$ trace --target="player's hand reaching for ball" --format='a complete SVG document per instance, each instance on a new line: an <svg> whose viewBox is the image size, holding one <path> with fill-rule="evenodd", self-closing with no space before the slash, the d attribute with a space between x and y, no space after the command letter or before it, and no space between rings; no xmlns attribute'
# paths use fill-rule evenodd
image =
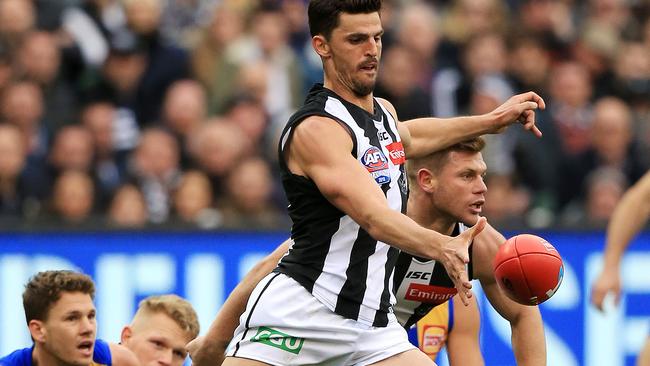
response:
<svg viewBox="0 0 650 366"><path fill-rule="evenodd" d="M454 237L442 247L442 258L439 259L444 266L449 276L452 280L464 305L469 305L469 299L472 295L471 289L472 285L468 276L466 266L469 261L469 246L476 236L484 229L487 221L482 216L473 227Z"/></svg>
<svg viewBox="0 0 650 366"><path fill-rule="evenodd" d="M521 123L525 129L534 133L537 137L541 137L542 133L537 126L535 118L535 109L546 109L545 101L537 94L531 91L526 93L520 94L513 96L501 105L488 114L494 122L494 129L490 132L495 133L503 132L510 125L516 123Z"/></svg>
<svg viewBox="0 0 650 366"><path fill-rule="evenodd" d="M603 311L603 303L606 296L611 292L615 296L614 301L617 306L619 302L621 293L621 285L619 269L618 267L614 268L609 267L604 269L594 283L591 290L591 301L593 305L601 311Z"/></svg>

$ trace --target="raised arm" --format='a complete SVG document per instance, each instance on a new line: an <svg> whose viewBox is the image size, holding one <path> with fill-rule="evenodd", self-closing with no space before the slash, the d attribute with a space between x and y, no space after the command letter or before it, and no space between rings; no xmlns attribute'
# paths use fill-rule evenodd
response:
<svg viewBox="0 0 650 366"><path fill-rule="evenodd" d="M292 240L288 239L284 242L270 254L252 268L230 294L224 303L205 335L194 340L186 346L194 366L219 366L224 360L226 349L239 323L239 318L244 311L250 295L257 284L274 269L281 258L289 249Z"/></svg>
<svg viewBox="0 0 650 366"><path fill-rule="evenodd" d="M624 194L614 211L608 226L604 258L603 269L592 288L592 302L598 309L602 310L603 300L609 292L615 293L615 301L617 305L620 297L620 263L623 255L632 240L644 226L650 216L650 170L643 177Z"/></svg>
<svg viewBox="0 0 650 366"><path fill-rule="evenodd" d="M455 297L453 303L454 318L453 325L449 333L446 345L450 366L484 366L484 361L481 353L479 340L480 324L480 314L478 305L475 299L471 300L469 305L465 306L459 302Z"/></svg>
<svg viewBox="0 0 650 366"><path fill-rule="evenodd" d="M538 108L545 109L545 101L533 91L513 96L500 106L491 112L483 115L448 118L422 118L405 121L398 124L400 134L407 158L415 158L425 156L431 153L445 148L459 142L485 134L500 133L513 123L519 123L539 137L542 135L536 124L534 111ZM388 101L380 99L381 103L396 117L395 109Z"/></svg>
<svg viewBox="0 0 650 366"><path fill-rule="evenodd" d="M473 263L476 276L480 281L487 298L496 311L510 323L512 332L511 342L515 357L518 365L537 365L542 366L546 365L546 351L544 330L540 312L537 306L527 306L516 303L505 296L498 287L494 276L493 263L494 257L500 245L505 242L505 238L492 227L488 226L481 234L476 237L473 247Z"/></svg>
<svg viewBox="0 0 650 366"><path fill-rule="evenodd" d="M346 129L333 120L323 117L309 117L295 128L285 155L289 169L295 174L308 177L315 182L322 194L335 206L348 215L375 239L416 255L440 260L454 281L464 302L471 293L467 293L471 286L464 269L469 259L467 248L471 239L485 224L484 219L466 234L452 238L424 228L408 217L390 208L382 191L363 167L352 155L353 142Z"/></svg>

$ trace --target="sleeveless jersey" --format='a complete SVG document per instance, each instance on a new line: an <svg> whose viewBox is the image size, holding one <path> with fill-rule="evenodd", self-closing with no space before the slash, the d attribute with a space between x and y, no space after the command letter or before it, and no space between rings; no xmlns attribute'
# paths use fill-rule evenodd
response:
<svg viewBox="0 0 650 366"><path fill-rule="evenodd" d="M293 223L291 234L294 243L288 253L283 257L275 271L286 274L302 285L327 307L341 316L374 326L385 327L388 323L388 315L395 301L392 289L392 275L399 251L373 238L347 215L329 202L310 178L291 174L284 159L283 150L295 127L308 116L323 116L337 122L347 129L353 141L352 155L382 189L391 208L404 213L406 209L408 188L404 164L405 156L395 119L375 98L373 115L340 97L320 84L316 84L309 93L303 106L289 120L282 133L279 149L282 181L289 203L288 211ZM339 184L356 184L343 181Z"/></svg>
<svg viewBox="0 0 650 366"><path fill-rule="evenodd" d="M414 325L417 321L429 313L435 307L446 302L456 294L457 290L442 264L433 260L420 258L401 252L395 269L394 284L398 301L394 308L398 321L407 329ZM468 228L461 223L457 223L451 236L455 236ZM471 262L472 247L470 245L470 262L468 266L468 275L471 280L473 276Z"/></svg>
<svg viewBox="0 0 650 366"><path fill-rule="evenodd" d="M446 302L433 308L430 312L417 322L417 326L410 329L408 331L410 341L433 360L435 361L438 354L442 348L446 343L449 334L452 330L454 322L453 302L453 298Z"/></svg>
<svg viewBox="0 0 650 366"><path fill-rule="evenodd" d="M17 350L6 356L0 359L0 366L33 366L32 358L33 346L31 347ZM89 366L112 366L112 357L108 343L100 339L96 339L94 347L93 360Z"/></svg>

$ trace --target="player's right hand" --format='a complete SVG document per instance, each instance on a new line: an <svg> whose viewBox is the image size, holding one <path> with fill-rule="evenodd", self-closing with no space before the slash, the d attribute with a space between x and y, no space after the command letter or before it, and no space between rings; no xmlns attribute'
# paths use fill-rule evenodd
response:
<svg viewBox="0 0 650 366"><path fill-rule="evenodd" d="M441 261L445 268L449 276L452 280L464 305L469 305L469 300L472 296L472 285L468 276L466 264L469 263L469 247L475 237L486 227L487 220L482 216L473 227L465 231L459 235L451 239L443 248Z"/></svg>
<svg viewBox="0 0 650 366"><path fill-rule="evenodd" d="M521 123L525 129L534 133L537 137L541 137L542 133L537 126L535 118L535 109L546 109L545 101L537 94L531 91L513 96L501 105L488 114L492 117L494 124L494 128L490 133L498 133L502 132L510 125L516 123Z"/></svg>
<svg viewBox="0 0 650 366"><path fill-rule="evenodd" d="M591 301L593 305L601 311L603 311L603 303L605 298L610 292L614 294L615 298L615 304L618 305L621 294L621 284L619 270L618 268L610 268L602 271L601 273L592 286L591 293Z"/></svg>

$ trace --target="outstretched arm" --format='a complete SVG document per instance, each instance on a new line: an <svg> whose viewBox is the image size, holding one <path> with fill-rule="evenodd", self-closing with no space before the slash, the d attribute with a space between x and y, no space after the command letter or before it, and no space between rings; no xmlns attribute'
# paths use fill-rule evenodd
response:
<svg viewBox="0 0 650 366"><path fill-rule="evenodd" d="M519 304L509 299L498 287L494 276L493 263L498 247L506 241L505 237L489 225L482 233L475 238L473 246L473 258L474 270L490 303L498 313L510 323L512 331L512 347L518 365L546 365L546 351L544 330L541 315L537 306L527 306Z"/></svg>
<svg viewBox="0 0 650 366"><path fill-rule="evenodd" d="M285 151L285 158L292 173L308 177L315 183L322 194L335 206L348 215L373 238L415 255L438 260L443 264L456 286L464 303L471 294L468 290L472 287L464 268L469 259L468 250L469 243L485 224L485 220L480 220L475 227L453 238L422 227L405 215L389 207L384 193L364 168L352 154L353 143L346 129L331 119L312 115L294 128L292 137ZM354 184L343 184L343 182L354 182Z"/></svg>
<svg viewBox="0 0 650 366"><path fill-rule="evenodd" d="M407 159L425 156L459 142L485 134L500 133L513 123L520 123L540 138L543 133L537 128L535 118L535 109L545 109L545 101L533 91L513 96L500 106L491 112L483 115L448 118L421 118L397 123ZM397 118L394 107L386 100L380 99L381 103Z"/></svg>
<svg viewBox="0 0 650 366"><path fill-rule="evenodd" d="M623 254L636 234L642 229L650 216L650 170L641 179L626 192L616 207L613 213L607 229L606 247L605 248L603 269L592 288L592 302L598 309L602 310L603 300L609 292L615 293L615 300L617 305L620 297L620 264Z"/></svg>
<svg viewBox="0 0 650 366"><path fill-rule="evenodd" d="M481 353L479 340L480 322L480 314L478 306L475 299L471 300L469 306L465 306L455 299L452 301L454 316L453 326L449 333L446 345L450 366L484 366L484 361Z"/></svg>
<svg viewBox="0 0 650 366"><path fill-rule="evenodd" d="M288 250L291 244L291 240L287 239L276 250L255 265L229 295L205 335L190 342L186 347L195 366L219 366L224 359L226 349L239 323L239 318L244 311L250 295L257 284L274 269L281 258Z"/></svg>

